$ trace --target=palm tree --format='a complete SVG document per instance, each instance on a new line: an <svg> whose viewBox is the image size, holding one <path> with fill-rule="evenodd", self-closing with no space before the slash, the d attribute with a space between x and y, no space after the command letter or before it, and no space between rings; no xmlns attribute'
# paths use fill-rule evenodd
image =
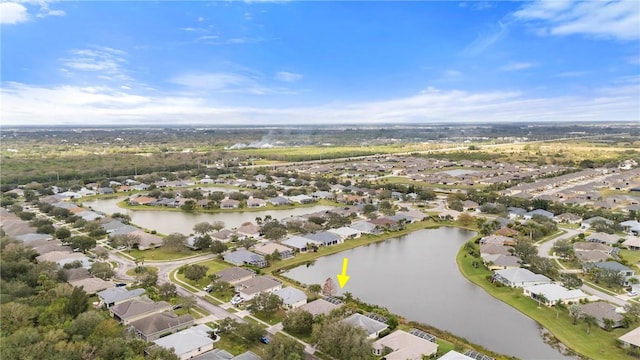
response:
<svg viewBox="0 0 640 360"><path fill-rule="evenodd" d="M547 304L549 300L542 294L537 294L536 296L536 300L537 298L539 304L538 308L540 308L541 303Z"/></svg>
<svg viewBox="0 0 640 360"><path fill-rule="evenodd" d="M571 304L569 308L569 313L573 320L573 325L577 324L577 321L580 316L582 312L582 311L579 305L575 304Z"/></svg>
<svg viewBox="0 0 640 360"><path fill-rule="evenodd" d="M597 321L595 317L590 315L586 315L584 318L584 320L587 326L586 331L587 334L590 334L590 329L592 325L596 325L597 323Z"/></svg>
<svg viewBox="0 0 640 360"><path fill-rule="evenodd" d="M322 286L319 284L312 284L308 286L308 291L312 294L319 294L322 290Z"/></svg>
<svg viewBox="0 0 640 360"><path fill-rule="evenodd" d="M258 217L255 218L256 223L258 226L262 225L263 220L262 218L258 216Z"/></svg>
<svg viewBox="0 0 640 360"><path fill-rule="evenodd" d="M353 294L349 292L345 292L343 295L345 302L349 302L353 301L354 297L353 299Z"/></svg>

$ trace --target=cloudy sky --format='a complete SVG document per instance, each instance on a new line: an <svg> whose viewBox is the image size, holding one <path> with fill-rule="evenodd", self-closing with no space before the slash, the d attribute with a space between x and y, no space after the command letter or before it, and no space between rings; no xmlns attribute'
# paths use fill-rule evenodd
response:
<svg viewBox="0 0 640 360"><path fill-rule="evenodd" d="M1 27L1 125L109 124L177 124L181 125L374 123L395 122L638 121L640 117L640 1L561 1L505 2L465 1L377 2L245 1L188 2L104 1L59 2L43 0L0 1Z"/></svg>

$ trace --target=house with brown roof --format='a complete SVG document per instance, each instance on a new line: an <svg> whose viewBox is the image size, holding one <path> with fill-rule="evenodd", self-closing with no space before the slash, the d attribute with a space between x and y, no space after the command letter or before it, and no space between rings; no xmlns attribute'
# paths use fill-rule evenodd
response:
<svg viewBox="0 0 640 360"><path fill-rule="evenodd" d="M271 255L275 252L279 253L281 259L285 259L290 258L294 256L293 250L289 247L272 242L268 242L266 243L262 243L255 246L253 250L257 253L263 255Z"/></svg>
<svg viewBox="0 0 640 360"><path fill-rule="evenodd" d="M115 305L110 307L109 310L112 316L122 324L126 325L133 321L158 313L159 313L173 309L169 303L162 301L156 302L146 297L142 297L140 298L135 298Z"/></svg>
<svg viewBox="0 0 640 360"><path fill-rule="evenodd" d="M148 342L155 340L165 335L173 333L189 327L194 324L195 320L190 314L178 315L171 311L166 311L164 312L158 313L130 322L130 329L141 339Z"/></svg>
<svg viewBox="0 0 640 360"><path fill-rule="evenodd" d="M264 276L259 276L240 282L236 284L236 289L240 294L244 301L248 301L252 299L259 294L265 292L273 293L273 292L282 288L282 283L270 277Z"/></svg>
<svg viewBox="0 0 640 360"><path fill-rule="evenodd" d="M251 279L255 276L255 272L246 268L236 267L231 267L226 269L216 272L217 280L227 282L233 285L243 281Z"/></svg>
<svg viewBox="0 0 640 360"><path fill-rule="evenodd" d="M624 318L621 314L617 312L615 307L603 301L597 301L599 302L588 303L580 306L581 311L584 316L593 316L596 320L598 324L601 328L606 329L608 325L612 328L622 327L624 323Z"/></svg>
<svg viewBox="0 0 640 360"><path fill-rule="evenodd" d="M387 360L421 360L427 357L434 356L437 352L438 346L435 342L435 337L433 342L429 340L401 330L397 330L392 333L373 342L373 353L377 356L382 356Z"/></svg>

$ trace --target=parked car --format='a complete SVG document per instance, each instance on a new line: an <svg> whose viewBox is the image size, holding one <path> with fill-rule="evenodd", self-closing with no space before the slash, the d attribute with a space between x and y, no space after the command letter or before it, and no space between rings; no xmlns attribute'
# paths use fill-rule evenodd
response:
<svg viewBox="0 0 640 360"><path fill-rule="evenodd" d="M203 288L203 290L210 293L211 292L213 287L212 286L211 284L208 285Z"/></svg>
<svg viewBox="0 0 640 360"><path fill-rule="evenodd" d="M270 343L270 339L268 337L264 336L263 335L260 339L260 343L261 342L264 344L268 344Z"/></svg>
<svg viewBox="0 0 640 360"><path fill-rule="evenodd" d="M244 300L243 298L237 295L231 299L231 303L232 305L236 305L240 303Z"/></svg>
<svg viewBox="0 0 640 360"><path fill-rule="evenodd" d="M627 292L628 296L633 297L637 296L638 294L637 292L632 290L633 291L629 291Z"/></svg>

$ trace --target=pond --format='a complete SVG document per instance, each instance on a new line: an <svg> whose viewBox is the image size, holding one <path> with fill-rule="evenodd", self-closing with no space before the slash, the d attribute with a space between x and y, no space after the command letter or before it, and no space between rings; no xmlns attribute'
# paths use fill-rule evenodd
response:
<svg viewBox="0 0 640 360"><path fill-rule="evenodd" d="M131 216L132 223L147 229L155 230L160 233L167 234L177 232L185 234L189 234L193 232L193 226L198 223L206 221L210 222L215 221L221 221L225 223L225 227L229 229L239 227L242 223L250 221L254 223L257 216L263 218L269 214L272 218L280 220L287 217L296 216L332 209L332 206L317 205L310 207L304 207L292 209L240 212L206 213L192 213L177 211L147 210L130 210L121 208L116 204L125 199L125 196L113 199L99 199L84 202L82 206L109 214L119 212Z"/></svg>
<svg viewBox="0 0 640 360"><path fill-rule="evenodd" d="M392 312L409 319L428 324L447 331L498 352L526 359L557 359L566 357L543 341L537 323L511 307L487 294L483 289L465 279L460 273L455 260L458 250L475 233L455 228L442 227L437 229L421 230L402 237L349 250L334 255L318 258L312 266L302 265L283 274L288 277L306 284L323 284L327 277L335 278L341 270L344 257L349 259L348 273L351 277L343 290L366 302L386 307Z"/></svg>

